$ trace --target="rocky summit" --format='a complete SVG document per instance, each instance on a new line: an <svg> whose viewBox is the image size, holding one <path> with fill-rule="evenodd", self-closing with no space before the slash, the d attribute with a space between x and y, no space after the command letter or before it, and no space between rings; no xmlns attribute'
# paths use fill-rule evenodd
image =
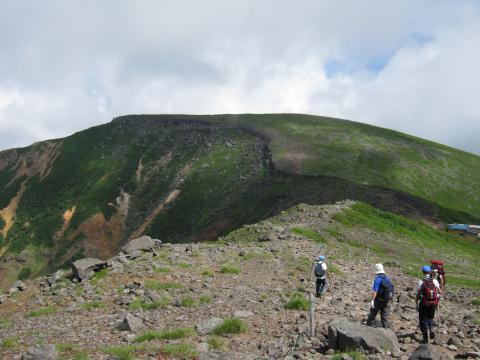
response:
<svg viewBox="0 0 480 360"><path fill-rule="evenodd" d="M421 248L411 250L406 245L408 231L394 235L377 227L373 228L361 223L358 215L356 224L342 230L337 225L354 219L352 212L362 210L360 205L347 201L331 205L311 206L302 204L256 224L245 226L216 241L188 244L172 244L149 238L134 240L119 253L100 264L91 259L81 262L87 269L83 272L63 271L17 284L0 297L0 358L5 359L342 359L476 359L480 357L480 333L479 290L455 284L447 285L447 293L440 303L437 337L433 343L419 347L420 334L414 300L418 278L410 264L419 260L413 256L427 256ZM381 260L397 289L391 306L391 330L366 327L365 322L369 309L371 285L374 277L372 265ZM315 292L311 274L313 259L321 253L326 255L329 274L329 290L320 298L313 298L314 322L310 318L309 294ZM375 247L377 241L387 241L386 254ZM392 256L398 245L402 250L403 256ZM463 260L452 260L452 266L460 266ZM417 223L417 232L424 231ZM447 246L439 240L438 247Z"/></svg>

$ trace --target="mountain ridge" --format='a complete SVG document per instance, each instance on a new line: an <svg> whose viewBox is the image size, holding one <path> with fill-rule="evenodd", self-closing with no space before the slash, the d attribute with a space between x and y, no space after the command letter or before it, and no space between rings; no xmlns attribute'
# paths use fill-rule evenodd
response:
<svg viewBox="0 0 480 360"><path fill-rule="evenodd" d="M441 228L444 221L476 221L480 216L478 198L480 193L475 185L480 176L473 163L480 165L480 157L438 145L400 133L350 121L296 114L241 115L128 115L116 118L112 122L84 130L66 138L37 143L29 147L0 152L0 208L1 254L0 274L1 282L10 283L21 274L38 274L67 265L76 258L88 255L105 258L111 256L127 239L144 233L174 242L198 241L216 238L247 223L255 223L301 202L320 204L349 198L367 202L377 207L419 219ZM455 189L453 198L444 193L450 188ZM446 165L443 169L433 159ZM463 171L463 176L459 179L456 174Z"/></svg>

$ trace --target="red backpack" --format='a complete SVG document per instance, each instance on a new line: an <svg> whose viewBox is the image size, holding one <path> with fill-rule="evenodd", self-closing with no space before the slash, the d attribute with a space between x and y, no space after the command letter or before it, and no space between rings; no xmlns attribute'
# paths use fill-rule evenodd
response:
<svg viewBox="0 0 480 360"><path fill-rule="evenodd" d="M446 276L444 268L444 264L443 261L439 260L430 260L432 267L434 267L438 269L438 273L442 276L444 286L446 283Z"/></svg>
<svg viewBox="0 0 480 360"><path fill-rule="evenodd" d="M436 307L438 304L438 297L437 288L434 283L432 279L424 279L422 285L421 289L422 297L422 305L426 307Z"/></svg>

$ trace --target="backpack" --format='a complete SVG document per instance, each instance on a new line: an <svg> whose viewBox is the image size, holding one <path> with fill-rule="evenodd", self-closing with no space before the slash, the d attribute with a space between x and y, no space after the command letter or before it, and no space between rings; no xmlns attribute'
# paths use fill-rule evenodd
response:
<svg viewBox="0 0 480 360"><path fill-rule="evenodd" d="M426 307L436 307L438 304L438 299L437 288L434 283L432 279L424 279L421 287L422 305Z"/></svg>
<svg viewBox="0 0 480 360"><path fill-rule="evenodd" d="M446 276L444 268L444 264L443 261L439 260L431 260L431 264L433 268L434 267L438 269L439 276L441 276L443 280L443 283L445 286L446 282Z"/></svg>
<svg viewBox="0 0 480 360"><path fill-rule="evenodd" d="M318 277L324 277L325 273L325 271L322 266L323 263L320 262L316 264L315 271L315 276Z"/></svg>
<svg viewBox="0 0 480 360"><path fill-rule="evenodd" d="M382 279L380 287L376 297L379 301L387 302L393 299L394 293L394 286L391 281L389 277L385 275L384 275L380 277L382 278Z"/></svg>

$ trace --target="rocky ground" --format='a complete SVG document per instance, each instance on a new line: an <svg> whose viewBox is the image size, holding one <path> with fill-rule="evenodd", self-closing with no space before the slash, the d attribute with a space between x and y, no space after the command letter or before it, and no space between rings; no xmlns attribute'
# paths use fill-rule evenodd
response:
<svg viewBox="0 0 480 360"><path fill-rule="evenodd" d="M107 268L80 282L75 282L61 273L56 277L42 278L23 284L0 297L0 358L5 359L20 359L27 348L37 344L54 344L61 359L153 359L176 358L225 359L308 359L341 358L328 348L328 324L335 320L364 321L368 313L369 295L376 258L353 257L331 242L329 247L291 232L290 227L315 220L317 226L329 222L332 214L350 204L341 204L310 208L300 217L290 216L250 226L242 230L252 235L241 241L235 233L216 243L186 244L164 244L149 251L117 256L109 261ZM447 357L475 358L480 351L480 332L478 328L478 306L471 304L471 300L480 297L480 292L451 288L441 303L439 334L434 348ZM408 358L417 346L420 337L414 303L415 287L418 280L399 272L395 260L384 264L396 287L397 295L392 305L391 325L398 338L400 351L395 353L365 354L370 359ZM284 308L294 298L302 308L303 300L315 289L310 277L312 259L325 251L330 272L330 287L324 297L315 300L315 336L309 338L309 314L306 309L292 310ZM227 329L210 331L224 320L229 318L241 319L231 321Z"/></svg>

